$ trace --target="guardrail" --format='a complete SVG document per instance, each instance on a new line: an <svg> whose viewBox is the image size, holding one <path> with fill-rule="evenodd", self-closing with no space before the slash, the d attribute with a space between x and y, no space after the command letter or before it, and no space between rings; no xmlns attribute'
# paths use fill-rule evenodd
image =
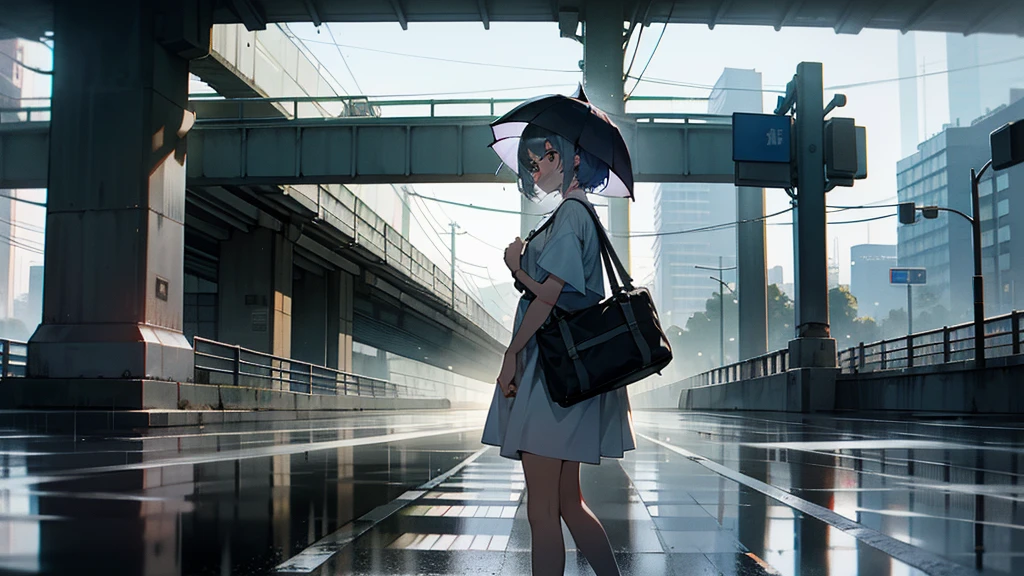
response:
<svg viewBox="0 0 1024 576"><path fill-rule="evenodd" d="M941 364L974 359L974 322L960 324L866 344L862 343L839 352L839 363L843 373L855 373ZM1008 314L987 318L984 324L984 337L986 356L990 358L1021 354L1021 320L1024 312L1014 311Z"/></svg>
<svg viewBox="0 0 1024 576"><path fill-rule="evenodd" d="M194 382L201 384L213 384L286 391L309 394L384 397L391 398L434 397L412 386L396 384L385 380L349 373L326 367L255 351L194 336L195 372Z"/></svg>
<svg viewBox="0 0 1024 576"><path fill-rule="evenodd" d="M27 377L27 343L19 341L6 339L0 339L0 377Z"/></svg>
<svg viewBox="0 0 1024 576"><path fill-rule="evenodd" d="M688 380L692 387L726 383L773 375L787 371L789 366L788 349L778 350L737 363L716 368L706 372L692 376Z"/></svg>
<svg viewBox="0 0 1024 576"><path fill-rule="evenodd" d="M524 98L472 98L438 99L376 98L364 96L284 97L260 98L224 98L215 93L207 94L189 94L190 106L194 111L196 105L215 105L223 111L206 110L217 115L200 118L199 121L298 119L350 118L357 117L380 118L386 109L405 109L406 117L438 117L447 109L458 107L464 111L466 107L479 108L478 116L496 116L523 102ZM689 123L730 123L732 117L695 113L683 113L670 110L646 110L628 113L638 121L683 121ZM0 109L0 123L46 121L50 118L50 98L38 98L25 101L39 104L27 106ZM652 104L677 104L694 101L694 98L680 97L647 96L630 98L630 103L644 104L646 109Z"/></svg>

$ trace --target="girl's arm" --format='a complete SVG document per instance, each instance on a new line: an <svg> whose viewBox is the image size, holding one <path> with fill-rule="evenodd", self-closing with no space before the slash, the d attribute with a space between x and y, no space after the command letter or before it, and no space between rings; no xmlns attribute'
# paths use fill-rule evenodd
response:
<svg viewBox="0 0 1024 576"><path fill-rule="evenodd" d="M550 275L543 283L539 283L532 279L526 272L519 268L514 275L522 284L536 296L529 305L519 328L506 353L514 356L524 348L526 344L548 317L564 285L564 281L554 275Z"/></svg>

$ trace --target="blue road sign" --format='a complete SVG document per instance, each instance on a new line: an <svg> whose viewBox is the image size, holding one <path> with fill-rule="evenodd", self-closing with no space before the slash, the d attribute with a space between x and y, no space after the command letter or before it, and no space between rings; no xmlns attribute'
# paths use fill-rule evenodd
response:
<svg viewBox="0 0 1024 576"><path fill-rule="evenodd" d="M922 268L892 268L890 271L890 284L926 284L926 269Z"/></svg>
<svg viewBox="0 0 1024 576"><path fill-rule="evenodd" d="M769 114L734 113L732 125L733 147L733 162L741 162L789 163L791 159L791 117Z"/></svg>

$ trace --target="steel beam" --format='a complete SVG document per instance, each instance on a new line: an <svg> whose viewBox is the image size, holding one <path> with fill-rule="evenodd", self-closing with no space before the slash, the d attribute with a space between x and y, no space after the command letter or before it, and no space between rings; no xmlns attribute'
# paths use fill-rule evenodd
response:
<svg viewBox="0 0 1024 576"><path fill-rule="evenodd" d="M359 183L394 183L513 182L510 171L495 172L498 162L487 146L491 140L488 117L388 119L348 118L326 120L224 122L220 124L199 123L189 135L188 186ZM635 180L639 182L689 182L732 183L734 170L731 155L731 126L729 117L697 116L677 118L669 116L660 122L648 117L629 116L619 124L632 144ZM49 141L47 122L0 126L0 188L46 188Z"/></svg>

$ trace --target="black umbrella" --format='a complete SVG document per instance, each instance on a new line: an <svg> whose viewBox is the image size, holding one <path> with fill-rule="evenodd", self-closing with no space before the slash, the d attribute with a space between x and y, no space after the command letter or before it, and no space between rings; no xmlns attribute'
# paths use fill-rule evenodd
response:
<svg viewBox="0 0 1024 576"><path fill-rule="evenodd" d="M580 148L602 160L609 166L609 181L606 187L596 193L603 196L633 198L633 176L630 156L621 133L604 112L593 106L587 99L581 85L576 97L557 95L541 96L522 103L491 124L494 142L490 145L504 163L514 171L518 169L518 149L520 137L528 124L548 130L565 138Z"/></svg>

